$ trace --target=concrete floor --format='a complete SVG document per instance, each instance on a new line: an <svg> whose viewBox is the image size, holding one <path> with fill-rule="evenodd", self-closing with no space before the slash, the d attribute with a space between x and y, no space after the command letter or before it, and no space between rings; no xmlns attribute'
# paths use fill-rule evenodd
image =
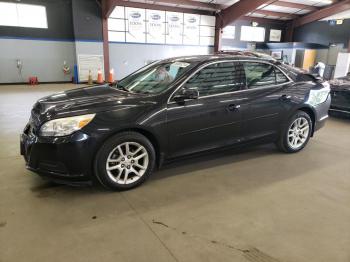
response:
<svg viewBox="0 0 350 262"><path fill-rule="evenodd" d="M134 190L121 193L107 192L99 188L59 186L44 181L25 169L23 159L19 155L19 134L28 119L31 107L35 100L45 95L74 87L71 85L42 85L38 87L14 86L0 86L0 262L81 261L158 261L274 261L323 262L350 261L350 121L332 118L328 122L326 127L317 133L305 150L297 154L289 155L278 152L272 145L261 146L236 152L227 151L174 163L157 172L146 184Z"/></svg>

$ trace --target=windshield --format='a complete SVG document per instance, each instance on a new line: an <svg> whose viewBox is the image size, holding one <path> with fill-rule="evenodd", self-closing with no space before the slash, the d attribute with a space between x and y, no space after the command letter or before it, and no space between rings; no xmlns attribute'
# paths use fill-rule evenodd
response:
<svg viewBox="0 0 350 262"><path fill-rule="evenodd" d="M191 67L191 63L176 61L178 62L163 62L155 63L145 67L126 77L117 83L117 87L129 92L138 93L151 94L155 94L160 93L168 88L170 84L177 80L181 76Z"/></svg>

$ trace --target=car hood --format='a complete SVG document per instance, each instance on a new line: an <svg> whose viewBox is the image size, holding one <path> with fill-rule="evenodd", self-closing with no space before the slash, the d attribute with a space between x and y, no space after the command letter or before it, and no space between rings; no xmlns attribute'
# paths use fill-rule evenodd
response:
<svg viewBox="0 0 350 262"><path fill-rule="evenodd" d="M94 113L112 110L116 108L124 108L142 106L149 104L155 104L155 101L148 96L139 94L135 94L119 90L108 85L102 85L100 86L95 86L75 89L59 93L45 97L37 101L33 108L32 113L33 114L40 118L50 119L69 116Z"/></svg>

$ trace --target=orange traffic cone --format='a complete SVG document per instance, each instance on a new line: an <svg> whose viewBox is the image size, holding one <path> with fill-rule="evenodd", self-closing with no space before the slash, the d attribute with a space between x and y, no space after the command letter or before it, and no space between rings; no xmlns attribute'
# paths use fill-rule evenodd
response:
<svg viewBox="0 0 350 262"><path fill-rule="evenodd" d="M114 81L114 69L112 69L114 68L110 69L108 81L109 83L113 83Z"/></svg>
<svg viewBox="0 0 350 262"><path fill-rule="evenodd" d="M101 69L99 69L98 72L97 79L97 83L100 84L104 83Z"/></svg>

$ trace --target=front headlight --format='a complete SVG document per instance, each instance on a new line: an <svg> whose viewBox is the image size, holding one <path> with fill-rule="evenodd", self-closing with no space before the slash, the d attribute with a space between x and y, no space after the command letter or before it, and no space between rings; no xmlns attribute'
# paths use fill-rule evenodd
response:
<svg viewBox="0 0 350 262"><path fill-rule="evenodd" d="M79 116L69 117L57 119L52 120L45 123L41 126L40 133L41 136L64 136L69 135L76 131L81 129L92 121L95 116L95 114L89 114L87 115L83 115Z"/></svg>
<svg viewBox="0 0 350 262"><path fill-rule="evenodd" d="M329 85L327 85L323 88L318 90L310 90L309 98L308 99L308 103L314 106L315 106L322 103L326 101L330 92L330 88Z"/></svg>

